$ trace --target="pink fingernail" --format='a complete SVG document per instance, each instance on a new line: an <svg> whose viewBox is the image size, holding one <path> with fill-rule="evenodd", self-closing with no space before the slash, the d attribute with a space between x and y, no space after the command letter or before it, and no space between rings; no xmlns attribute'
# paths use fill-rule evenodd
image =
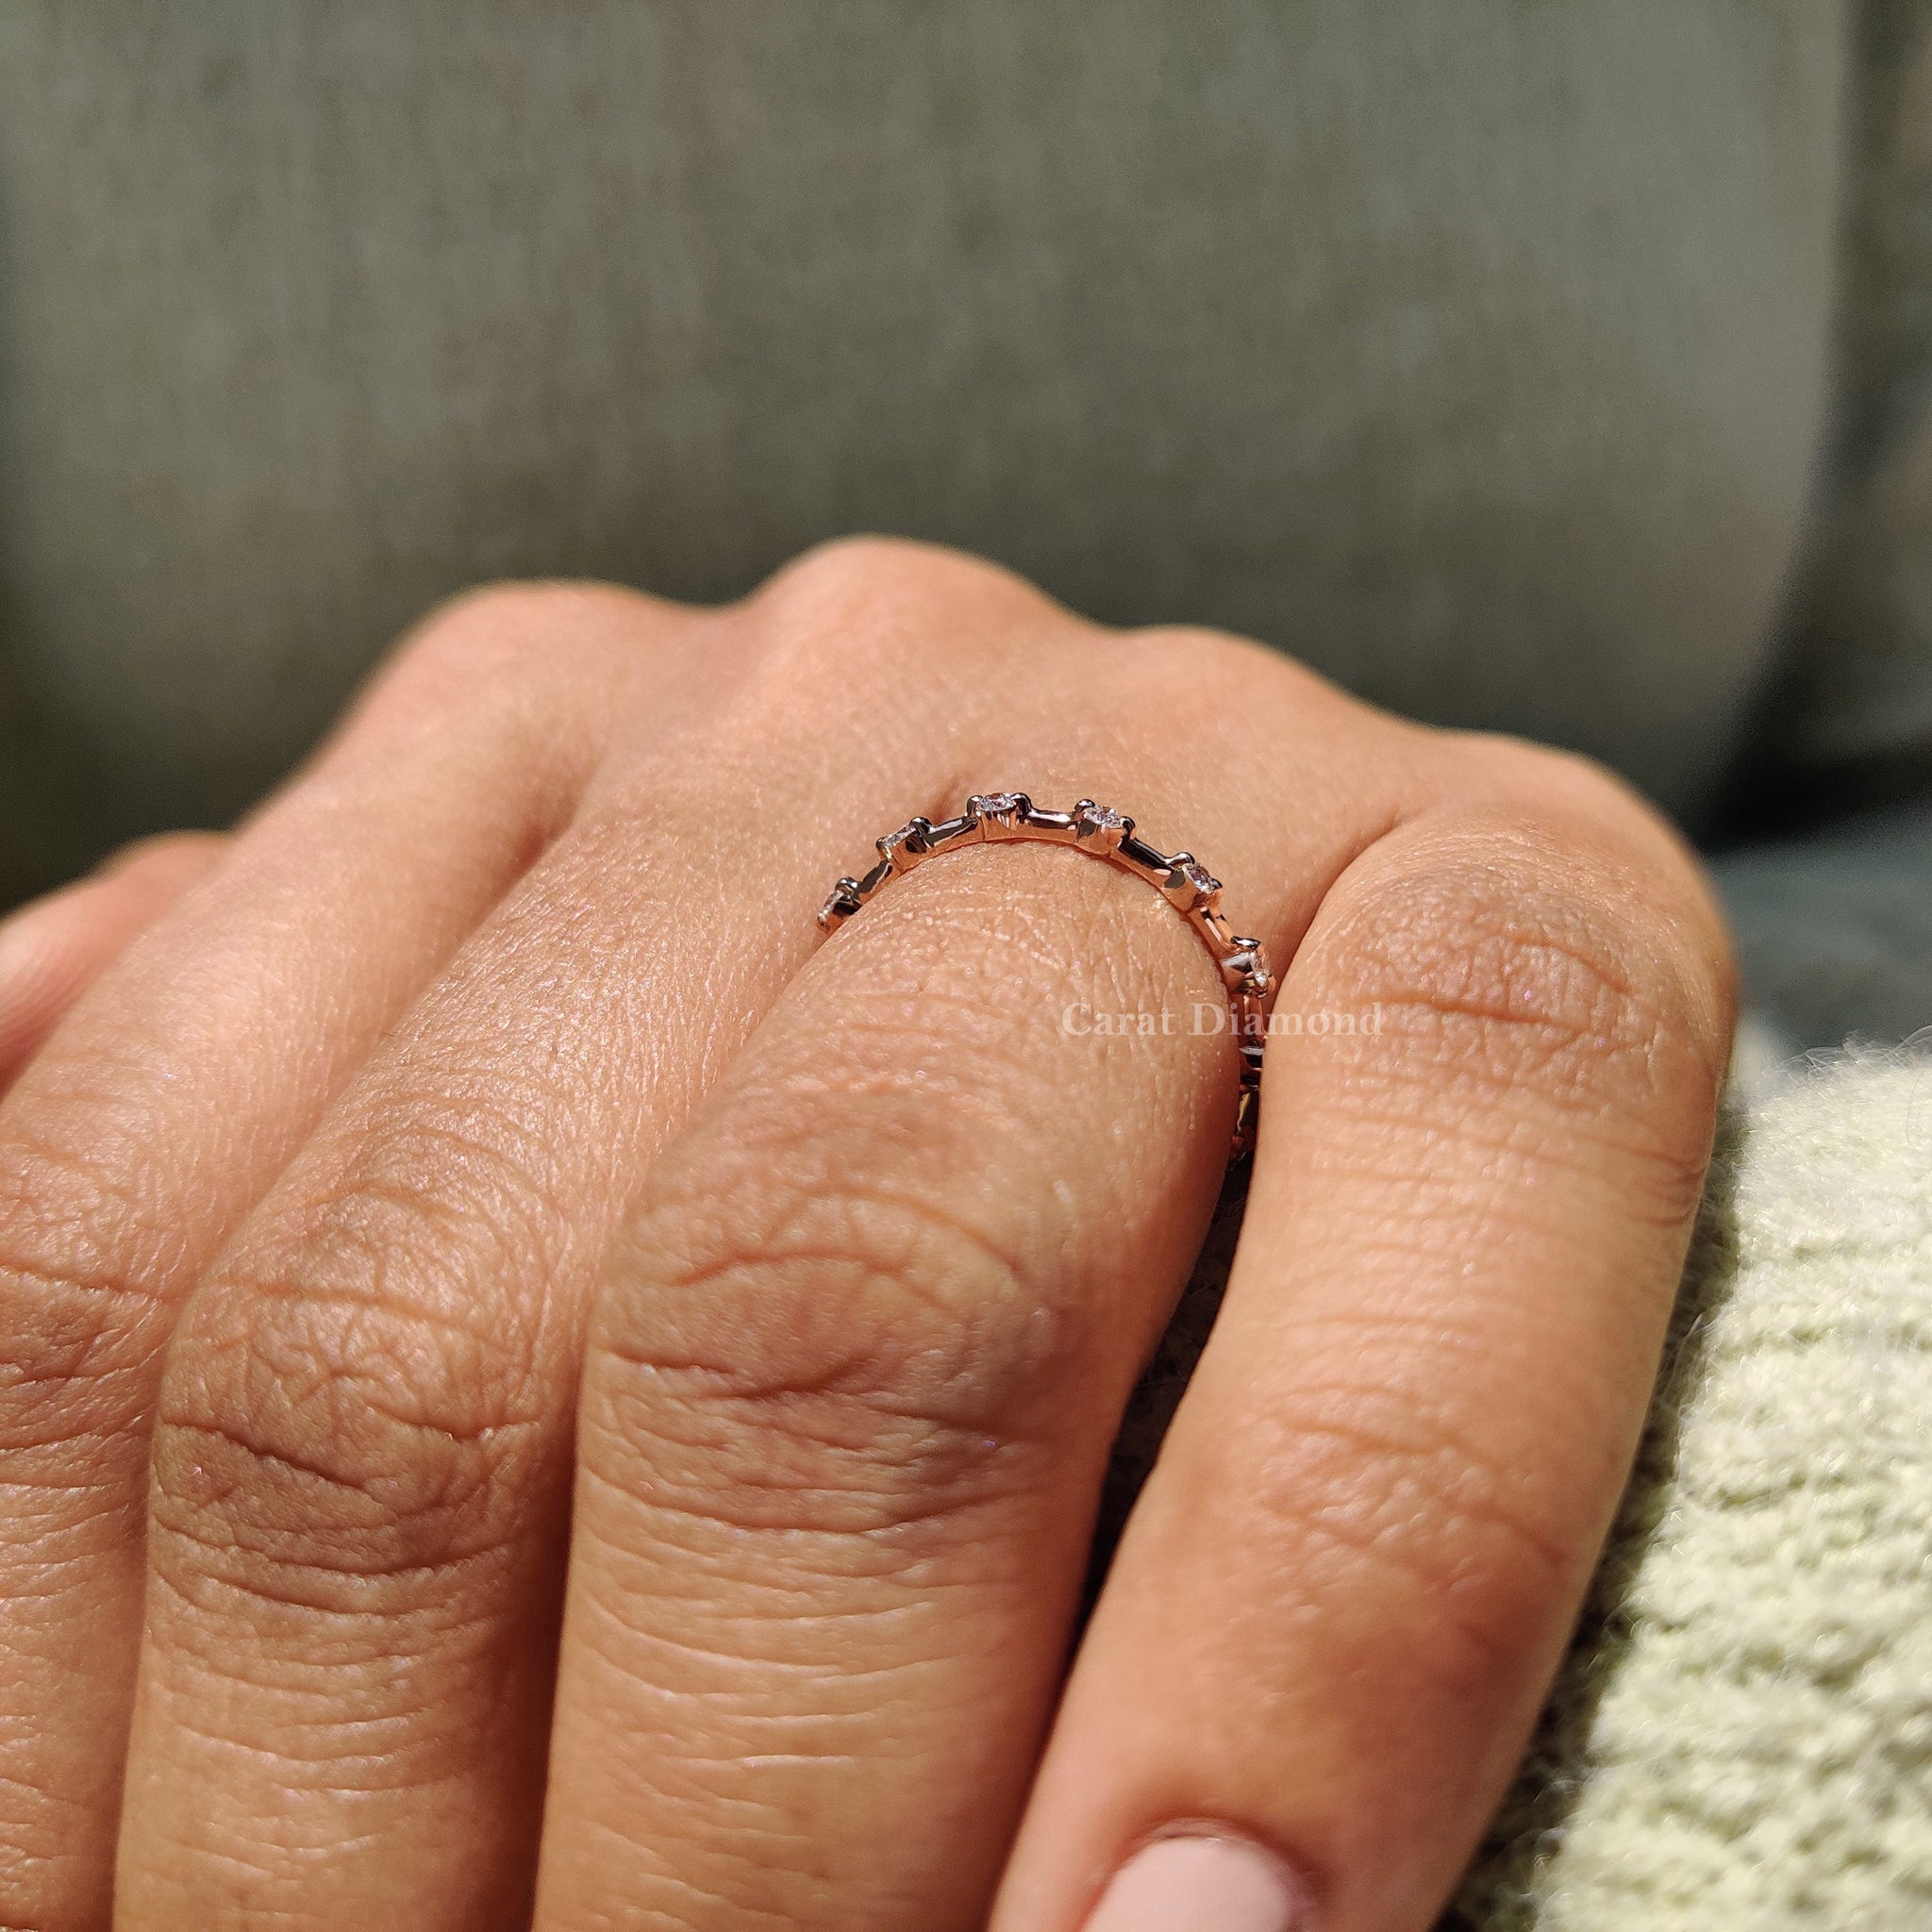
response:
<svg viewBox="0 0 1932 1932"><path fill-rule="evenodd" d="M1303 1891L1280 1860L1248 1840L1203 1834L1168 1836L1147 1844L1121 1866L1088 1922L1084 1932L1310 1932Z"/></svg>

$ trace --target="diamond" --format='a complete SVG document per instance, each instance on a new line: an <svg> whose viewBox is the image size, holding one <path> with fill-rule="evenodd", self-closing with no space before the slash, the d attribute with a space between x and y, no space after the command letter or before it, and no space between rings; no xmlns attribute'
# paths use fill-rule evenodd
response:
<svg viewBox="0 0 1932 1932"><path fill-rule="evenodd" d="M1237 937L1231 949L1221 960L1221 972L1229 990L1256 1000L1266 999L1274 991L1274 979L1260 942L1256 939Z"/></svg>
<svg viewBox="0 0 1932 1932"><path fill-rule="evenodd" d="M929 820L921 815L877 841L875 847L895 871L908 870L915 861L930 850L928 841L932 827Z"/></svg>
<svg viewBox="0 0 1932 1932"><path fill-rule="evenodd" d="M829 932L860 908L857 895L858 882L848 877L840 879L828 894L817 915L817 922L823 930Z"/></svg>
<svg viewBox="0 0 1932 1932"><path fill-rule="evenodd" d="M1130 817L1084 798L1076 804L1072 814L1074 838L1076 843L1091 851L1103 854L1113 854L1132 833L1134 822Z"/></svg>
<svg viewBox="0 0 1932 1932"><path fill-rule="evenodd" d="M1167 861L1168 872L1161 888L1178 909L1185 913L1210 912L1214 911L1221 884L1188 852L1179 852Z"/></svg>
<svg viewBox="0 0 1932 1932"><path fill-rule="evenodd" d="M1029 802L1025 794L1009 791L988 795L976 795L969 800L968 810L971 815L979 818L999 818L1013 815L1024 809Z"/></svg>

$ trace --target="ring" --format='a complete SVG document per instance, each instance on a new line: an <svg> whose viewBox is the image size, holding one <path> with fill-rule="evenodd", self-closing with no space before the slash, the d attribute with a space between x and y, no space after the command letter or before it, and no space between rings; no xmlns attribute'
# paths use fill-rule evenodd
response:
<svg viewBox="0 0 1932 1932"><path fill-rule="evenodd" d="M1223 885L1188 851L1165 856L1136 834L1134 818L1083 798L1067 813L1038 809L1024 792L1006 791L971 797L962 814L937 824L921 815L875 841L879 860L861 877L840 877L816 916L825 933L836 931L891 879L937 855L971 844L1028 841L1068 846L1108 861L1158 889L1208 945L1221 974L1239 1056L1240 1086L1232 1156L1244 1157L1253 1147L1265 1046L1268 1004L1277 986L1262 942L1236 933L1219 909Z"/></svg>

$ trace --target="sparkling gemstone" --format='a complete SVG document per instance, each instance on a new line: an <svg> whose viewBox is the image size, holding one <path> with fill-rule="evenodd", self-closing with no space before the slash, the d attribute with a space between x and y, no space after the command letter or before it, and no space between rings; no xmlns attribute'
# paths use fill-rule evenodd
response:
<svg viewBox="0 0 1932 1932"><path fill-rule="evenodd" d="M827 896L819 911L818 922L823 927L830 928L858 909L858 901L851 894L848 881L841 880Z"/></svg>
<svg viewBox="0 0 1932 1932"><path fill-rule="evenodd" d="M1078 825L1082 831L1129 830L1132 822L1127 816L1104 806L1087 804L1078 812Z"/></svg>
<svg viewBox="0 0 1932 1932"><path fill-rule="evenodd" d="M929 822L918 818L884 837L878 843L888 853L908 846L916 851L922 847L930 829Z"/></svg>
<svg viewBox="0 0 1932 1932"><path fill-rule="evenodd" d="M975 797L970 801L969 808L975 816L983 818L1006 816L1020 811L1028 803L1024 795L1011 791Z"/></svg>
<svg viewBox="0 0 1932 1932"><path fill-rule="evenodd" d="M1191 858L1184 861L1177 869L1181 876L1204 898L1210 897L1222 889L1221 884L1197 861Z"/></svg>
<svg viewBox="0 0 1932 1932"><path fill-rule="evenodd" d="M1221 962L1224 978L1232 990L1256 999L1265 999L1274 988L1274 978L1258 942L1251 939L1240 939Z"/></svg>

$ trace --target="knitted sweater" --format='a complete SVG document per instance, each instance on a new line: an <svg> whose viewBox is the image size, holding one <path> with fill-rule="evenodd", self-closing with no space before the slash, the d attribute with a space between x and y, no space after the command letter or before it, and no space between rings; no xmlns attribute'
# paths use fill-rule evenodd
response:
<svg viewBox="0 0 1932 1932"><path fill-rule="evenodd" d="M1445 1925L1462 1932L1922 1932L1932 1924L1932 1052L1815 1059L1781 1091L1732 1117L1718 1154L1646 1441L1596 1586L1530 1756Z"/></svg>

